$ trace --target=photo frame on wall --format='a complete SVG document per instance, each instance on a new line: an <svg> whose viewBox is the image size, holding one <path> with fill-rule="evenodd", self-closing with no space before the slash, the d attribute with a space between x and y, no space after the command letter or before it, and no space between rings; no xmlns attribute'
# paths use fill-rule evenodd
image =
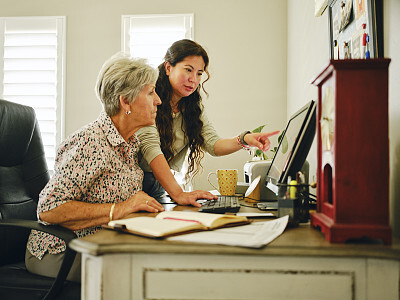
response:
<svg viewBox="0 0 400 300"><path fill-rule="evenodd" d="M329 0L328 7L328 11L330 42L330 59L352 59L375 58L383 57L383 0Z"/></svg>

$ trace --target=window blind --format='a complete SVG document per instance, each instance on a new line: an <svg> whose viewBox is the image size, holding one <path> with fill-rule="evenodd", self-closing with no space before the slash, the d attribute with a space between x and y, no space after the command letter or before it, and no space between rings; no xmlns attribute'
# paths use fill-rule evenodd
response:
<svg viewBox="0 0 400 300"><path fill-rule="evenodd" d="M25 105L33 107L36 113L45 149L46 158L49 169L53 171L56 147L62 138L63 126L64 56L65 38L65 17L18 17L16 18L0 18L1 50L2 52L0 56L1 74L0 94L3 99Z"/></svg>
<svg viewBox="0 0 400 300"><path fill-rule="evenodd" d="M194 14L174 14L172 15L126 15L122 16L122 50L134 57L138 57L147 58L149 63L156 68L161 63L167 50L175 41L186 38L193 39L193 30Z"/></svg>

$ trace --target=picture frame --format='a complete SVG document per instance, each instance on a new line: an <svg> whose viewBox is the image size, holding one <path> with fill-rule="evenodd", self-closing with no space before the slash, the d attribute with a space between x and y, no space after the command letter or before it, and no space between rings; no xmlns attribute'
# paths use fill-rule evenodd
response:
<svg viewBox="0 0 400 300"><path fill-rule="evenodd" d="M328 5L329 34L330 52L330 59L352 59L375 58L383 57L383 0L329 0Z"/></svg>

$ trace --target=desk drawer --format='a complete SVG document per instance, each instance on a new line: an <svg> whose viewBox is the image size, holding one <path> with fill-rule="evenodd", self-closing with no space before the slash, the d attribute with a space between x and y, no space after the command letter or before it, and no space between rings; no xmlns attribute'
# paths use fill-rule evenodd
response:
<svg viewBox="0 0 400 300"><path fill-rule="evenodd" d="M155 269L143 268L143 299L150 299L264 299L353 299L355 280L355 273L350 271L337 272L333 271L274 270L270 269L260 269L256 270L246 269L176 269L172 268L166 269Z"/></svg>
<svg viewBox="0 0 400 300"><path fill-rule="evenodd" d="M134 299L194 299L198 300L215 299L305 299L365 299L365 261L357 259L347 259L347 262L338 264L336 259L332 260L327 258L262 257L226 256L210 255L206 256L186 255L161 255L148 258L144 255L135 255L132 261L132 280L135 284L135 288L131 291ZM356 297L356 288L360 298Z"/></svg>

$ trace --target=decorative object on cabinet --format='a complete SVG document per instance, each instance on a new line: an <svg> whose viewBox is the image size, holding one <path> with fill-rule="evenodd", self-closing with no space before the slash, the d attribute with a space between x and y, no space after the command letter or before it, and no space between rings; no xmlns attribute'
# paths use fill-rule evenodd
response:
<svg viewBox="0 0 400 300"><path fill-rule="evenodd" d="M348 59L379 58L383 57L383 0L330 0L328 6L330 53L330 59Z"/></svg>

